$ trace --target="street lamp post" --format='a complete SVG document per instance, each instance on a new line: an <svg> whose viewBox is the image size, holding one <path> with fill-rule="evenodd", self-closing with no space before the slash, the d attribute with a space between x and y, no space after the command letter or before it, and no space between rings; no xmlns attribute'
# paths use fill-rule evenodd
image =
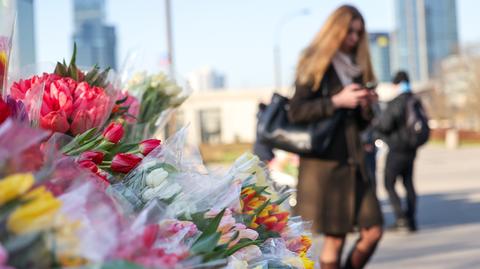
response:
<svg viewBox="0 0 480 269"><path fill-rule="evenodd" d="M282 28L286 23L299 16L309 15L311 11L307 9L303 9L293 13L286 14L278 23L275 29L274 38L274 75L275 89L280 91L282 84L282 79L281 72L282 74L281 53L281 32Z"/></svg>
<svg viewBox="0 0 480 269"><path fill-rule="evenodd" d="M165 0L165 5L166 35L167 47L168 67L168 71L170 78L174 81L176 80L175 77L174 52L172 31L172 24L171 5L170 0ZM170 136L174 134L176 130L176 116L174 112L166 127L166 137Z"/></svg>

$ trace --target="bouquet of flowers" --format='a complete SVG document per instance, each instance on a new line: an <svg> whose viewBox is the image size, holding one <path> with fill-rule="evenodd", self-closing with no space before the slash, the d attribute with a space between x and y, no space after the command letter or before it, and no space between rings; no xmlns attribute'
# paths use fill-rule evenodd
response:
<svg viewBox="0 0 480 269"><path fill-rule="evenodd" d="M76 57L76 46L74 46L74 50L72 58L68 66L65 62L57 64L53 73L45 73L14 82L10 88L10 94L13 99L23 101L26 105L31 120L37 122L39 126L45 129L74 136L96 127L101 127L110 116L115 100L117 99L114 85L108 81L109 69L102 71L95 65L89 72L84 72L78 68L75 63Z"/></svg>
<svg viewBox="0 0 480 269"><path fill-rule="evenodd" d="M161 73L153 75L148 75L144 72L135 74L127 84L128 93L137 99L140 104L137 118L136 119L136 125L131 125L128 131L128 137L131 137L135 140L139 140L154 136L159 129L164 127L170 117L176 108L182 104L187 98L189 94L186 90L181 88L173 81L168 78L165 74Z"/></svg>

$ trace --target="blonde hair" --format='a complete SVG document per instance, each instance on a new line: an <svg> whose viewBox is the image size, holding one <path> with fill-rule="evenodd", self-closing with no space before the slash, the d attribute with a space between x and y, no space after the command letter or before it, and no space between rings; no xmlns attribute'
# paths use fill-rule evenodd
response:
<svg viewBox="0 0 480 269"><path fill-rule="evenodd" d="M296 74L296 82L302 85L313 84L313 91L318 89L325 73L331 62L333 57L340 47L348 33L351 22L356 19L361 19L363 24L363 33L360 39L357 47L355 51L356 63L362 70L364 83L374 81L375 77L373 73L368 44L368 35L365 29L365 24L362 15L354 6L344 5L335 10L329 17L321 29L307 48L303 52L298 62Z"/></svg>

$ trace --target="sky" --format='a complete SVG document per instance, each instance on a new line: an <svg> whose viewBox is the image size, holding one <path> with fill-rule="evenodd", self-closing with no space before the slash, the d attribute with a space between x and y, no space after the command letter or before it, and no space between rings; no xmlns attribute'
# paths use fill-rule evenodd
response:
<svg viewBox="0 0 480 269"><path fill-rule="evenodd" d="M365 17L368 32L392 31L394 27L394 0L352 0L347 2L335 0L172 0L174 59L177 78L182 79L190 72L208 65L226 76L227 88L266 87L274 85L274 64L273 49L276 39L274 34L277 28L280 33L279 43L282 66L282 81L284 85L291 84L297 59L303 48L307 46L326 18L338 6L345 3L356 5ZM137 54L134 66L138 70L145 70L155 72L166 69L160 63L166 52L166 41L164 0L107 0L107 8L106 23L117 27L117 62L121 64L128 55ZM35 5L35 23L37 54L37 62L55 62L64 58L69 58L72 51L73 19L73 0L36 0ZM460 43L480 42L480 31L476 30L480 5L480 0L457 0L457 13ZM305 9L310 10L308 15L294 15Z"/></svg>

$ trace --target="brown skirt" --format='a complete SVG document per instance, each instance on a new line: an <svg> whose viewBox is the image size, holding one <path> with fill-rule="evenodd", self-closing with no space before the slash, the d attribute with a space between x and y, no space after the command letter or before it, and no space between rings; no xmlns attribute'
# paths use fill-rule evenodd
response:
<svg viewBox="0 0 480 269"><path fill-rule="evenodd" d="M366 228L378 225L383 225L383 218L379 203L370 181L362 177L357 166L346 164L342 164L338 162L303 157L300 159L299 176L297 191L297 204L295 208L295 213L300 215L306 220L313 221L313 232L335 235L342 235L353 231L354 227L361 228Z"/></svg>

